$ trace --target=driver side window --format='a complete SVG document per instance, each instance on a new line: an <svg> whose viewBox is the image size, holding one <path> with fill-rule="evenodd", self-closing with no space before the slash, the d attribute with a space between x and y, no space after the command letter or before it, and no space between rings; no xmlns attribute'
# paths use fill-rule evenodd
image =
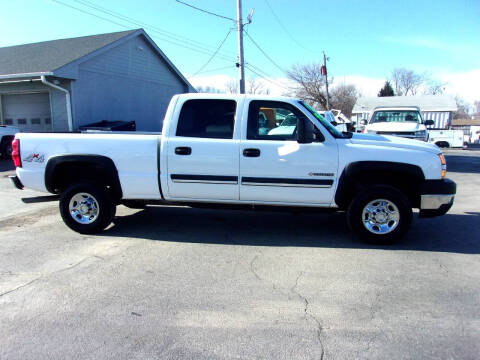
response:
<svg viewBox="0 0 480 360"><path fill-rule="evenodd" d="M250 102L248 118L247 139L276 140L296 140L297 126L297 120L305 118L300 111L290 104L276 101L263 101L255 100Z"/></svg>

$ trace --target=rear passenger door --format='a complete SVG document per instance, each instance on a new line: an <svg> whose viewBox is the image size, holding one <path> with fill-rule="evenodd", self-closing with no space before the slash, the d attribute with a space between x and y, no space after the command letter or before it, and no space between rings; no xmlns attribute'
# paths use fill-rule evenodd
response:
<svg viewBox="0 0 480 360"><path fill-rule="evenodd" d="M239 139L234 138L235 119L240 118L241 110L236 100L228 99L188 99L182 104L177 104L180 109L177 117L178 121L171 129L168 140L167 152L168 184L168 197L175 199L218 200L239 200L238 178L239 174Z"/></svg>

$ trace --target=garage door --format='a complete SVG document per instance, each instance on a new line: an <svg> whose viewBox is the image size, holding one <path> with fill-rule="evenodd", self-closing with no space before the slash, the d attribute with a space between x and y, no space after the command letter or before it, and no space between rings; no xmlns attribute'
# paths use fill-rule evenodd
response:
<svg viewBox="0 0 480 360"><path fill-rule="evenodd" d="M4 120L6 125L13 125L19 127L21 131L26 132L52 131L49 94L47 93L35 93L33 94L2 95L3 114Z"/></svg>

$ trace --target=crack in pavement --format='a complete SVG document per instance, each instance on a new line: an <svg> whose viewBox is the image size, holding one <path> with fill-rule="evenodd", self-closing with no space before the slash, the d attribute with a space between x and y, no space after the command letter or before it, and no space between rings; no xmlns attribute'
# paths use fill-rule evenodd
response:
<svg viewBox="0 0 480 360"><path fill-rule="evenodd" d="M313 320L316 326L316 333L318 341L320 345L321 351L320 360L324 360L325 351L325 347L323 342L322 337L323 328L321 323L316 316L312 314L309 310L309 302L307 298L301 294L296 290L300 278L303 274L303 272L300 272L296 279L295 284L290 288L290 292L296 295L304 304L304 308L305 320L309 319ZM272 282L262 278L255 269L254 265L260 256L256 255L250 262L250 269L253 274L257 280L270 283L275 291L279 292L283 295L288 297L289 300L291 300L290 294L285 294L281 289ZM260 255L263 255L261 252Z"/></svg>
<svg viewBox="0 0 480 360"><path fill-rule="evenodd" d="M4 297L3 296L16 291L27 286L28 286L43 277L43 275L40 276L30 281L15 288L7 291L3 293L0 294L0 297Z"/></svg>
<svg viewBox="0 0 480 360"><path fill-rule="evenodd" d="M290 300L291 300L291 298L288 293L283 292L280 287L279 287L273 282L262 278L255 269L254 264L258 259L260 255L256 255L252 260L250 263L250 270L256 278L257 280L269 283L272 287L272 289L280 293L285 296ZM260 253L261 256L264 253Z"/></svg>
<svg viewBox="0 0 480 360"><path fill-rule="evenodd" d="M83 259L72 265L46 274L42 274L36 278L32 280L13 289L12 289L0 294L0 297L4 297L3 296L11 293L21 289L28 286L41 279L41 278L45 278L55 274L58 273L70 270L71 269L76 267L86 261L87 259L92 258L102 259L103 260L102 258L96 255L92 255Z"/></svg>
<svg viewBox="0 0 480 360"><path fill-rule="evenodd" d="M301 294L296 290L300 278L303 274L303 272L300 272L296 279L295 283L290 290L290 291L298 296L304 303L304 311L306 320L309 318L315 322L316 326L316 332L319 343L321 347L321 351L320 360L323 360L325 352L325 348L321 337L322 335L323 328L321 323L316 316L309 312L309 302L307 298Z"/></svg>
<svg viewBox="0 0 480 360"><path fill-rule="evenodd" d="M377 312L378 312L378 306L380 303L380 291L376 291L375 297L370 306L370 322L373 323L379 334L380 332L381 334L381 328L376 324L374 324L374 320ZM365 351L366 353L370 351L371 347L377 336L378 335L374 334L369 338L367 348Z"/></svg>

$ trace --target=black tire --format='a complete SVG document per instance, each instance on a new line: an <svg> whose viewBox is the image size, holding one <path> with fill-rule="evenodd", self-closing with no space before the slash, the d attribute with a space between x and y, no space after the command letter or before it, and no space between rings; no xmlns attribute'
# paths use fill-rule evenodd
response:
<svg viewBox="0 0 480 360"><path fill-rule="evenodd" d="M412 209L408 198L401 192L394 187L383 185L374 185L358 193L351 202L347 211L347 221L350 228L360 239L369 243L380 244L393 244L402 238L409 229L412 221ZM367 230L367 225L364 224L364 220L368 219L370 215L365 213L365 219L363 211L369 203L377 204L374 200L386 199L390 211L397 209L391 213L387 212L389 217L384 221L383 228L390 232L385 233L381 233L381 228L374 222L367 222L371 229ZM395 219L395 214L398 214L398 221L390 220L390 216ZM379 209L378 212L383 212Z"/></svg>
<svg viewBox="0 0 480 360"><path fill-rule="evenodd" d="M109 191L105 186L98 184L87 182L79 182L71 185L61 193L59 205L61 216L66 225L73 230L82 234L91 234L99 232L105 229L112 221L115 215L116 207ZM90 216L90 214L83 216L77 211L77 217L79 220L75 220L74 216L70 211L70 203L74 198L72 205L76 204L75 199L82 193L91 195L91 197L83 197L84 199L89 200L93 199L98 210L97 215L91 215L92 219L86 221L92 221L87 223L81 223L80 220L85 218Z"/></svg>

